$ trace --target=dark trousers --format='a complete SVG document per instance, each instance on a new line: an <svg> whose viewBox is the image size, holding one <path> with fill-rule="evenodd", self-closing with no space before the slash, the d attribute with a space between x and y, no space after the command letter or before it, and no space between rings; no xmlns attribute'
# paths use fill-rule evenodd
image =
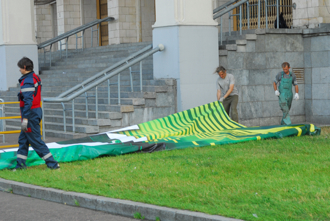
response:
<svg viewBox="0 0 330 221"><path fill-rule="evenodd" d="M46 163L49 168L56 168L58 163L55 160L43 140L41 140L40 127L40 123L42 116L42 112L41 108L37 108L31 110L30 116L28 120L28 131L26 132L21 131L18 142L19 142L19 148L17 152L17 164L16 168L25 168L30 144L35 151Z"/></svg>
<svg viewBox="0 0 330 221"><path fill-rule="evenodd" d="M225 110L229 117L230 109L231 111L231 119L236 122L238 123L238 114L237 109L238 99L238 95L232 95L234 96L229 96L225 99L224 100L222 104L223 104Z"/></svg>

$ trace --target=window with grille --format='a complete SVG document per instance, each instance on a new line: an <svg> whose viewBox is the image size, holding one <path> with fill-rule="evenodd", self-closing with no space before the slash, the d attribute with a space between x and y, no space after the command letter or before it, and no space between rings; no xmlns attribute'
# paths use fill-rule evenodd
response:
<svg viewBox="0 0 330 221"><path fill-rule="evenodd" d="M242 5L242 30L248 30L248 22L251 29L258 29L258 0L249 0L249 8L246 3ZM292 0L279 0L279 13L283 12L283 16L286 23L289 28L293 25L293 18L292 7L283 7L286 5L292 5ZM272 6L267 8L267 18L268 28L274 28L274 24L277 17L277 6ZM266 11L265 9L266 5L264 0L261 0L260 15L260 28L266 28ZM239 15L234 18L234 30L239 30L240 21ZM276 5L277 0L267 0L267 5ZM234 14L239 14L240 10L240 6L234 10ZM249 13L249 19L247 18Z"/></svg>

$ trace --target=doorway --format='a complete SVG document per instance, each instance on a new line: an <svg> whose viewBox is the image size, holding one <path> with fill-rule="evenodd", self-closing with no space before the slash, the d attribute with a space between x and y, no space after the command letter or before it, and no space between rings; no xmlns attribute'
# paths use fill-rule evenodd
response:
<svg viewBox="0 0 330 221"><path fill-rule="evenodd" d="M108 22L104 22L99 25L100 36L99 37L99 46L104 46L109 45L108 30ZM97 17L98 19L102 19L108 17L108 6L107 1L109 0L97 0Z"/></svg>

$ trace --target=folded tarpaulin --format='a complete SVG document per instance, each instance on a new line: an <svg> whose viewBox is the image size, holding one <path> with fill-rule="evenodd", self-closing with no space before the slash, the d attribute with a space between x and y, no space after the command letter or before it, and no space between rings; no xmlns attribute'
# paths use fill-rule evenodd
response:
<svg viewBox="0 0 330 221"><path fill-rule="evenodd" d="M231 120L226 113L221 103L217 101L158 119L118 130L83 138L66 141L47 144L55 159L60 162L68 162L91 159L102 156L113 156L137 152L152 152L162 150L166 150L179 149L191 147L200 147L214 145L219 145L271 138L281 138L289 136L315 135L319 135L321 130L312 124L307 124L283 126L246 127ZM16 167L16 161L17 149L12 149L0 150L0 169L10 169ZM30 148L27 162L27 166L32 166L44 164L44 161Z"/></svg>

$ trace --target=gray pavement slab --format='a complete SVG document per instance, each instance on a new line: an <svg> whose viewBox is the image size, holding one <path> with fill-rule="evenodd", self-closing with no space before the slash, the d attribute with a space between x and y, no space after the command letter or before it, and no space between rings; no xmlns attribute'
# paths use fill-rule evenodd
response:
<svg viewBox="0 0 330 221"><path fill-rule="evenodd" d="M18 140L19 134L6 134L5 137L5 143L3 143L3 138L4 137L0 136L0 146L5 145L11 145L18 144ZM54 137L46 136L45 143L57 142L65 140L64 138Z"/></svg>
<svg viewBox="0 0 330 221"><path fill-rule="evenodd" d="M11 220L20 221L30 220L39 221L68 221L66 220L75 221L133 221L137 219L133 219L114 215L100 211L93 210L56 203L18 195L4 192L0 192L0 221L7 221Z"/></svg>
<svg viewBox="0 0 330 221"><path fill-rule="evenodd" d="M133 220L131 219L124 219L124 217L129 217L133 218L134 214L138 212L148 220L155 220L157 216L162 221L223 221L240 221L237 219L214 215L209 215L204 213L181 210L158 206L126 200L116 199L82 193L70 192L49 188L42 187L4 179L0 178L0 191L9 192L20 195L25 196L21 201L26 203L27 207L32 209L26 209L19 199L17 201L18 206L16 205L16 201L10 202L5 202L7 198L3 198L0 194L0 221L4 220L87 220L104 220L102 219L95 219L87 214L86 216L81 215L81 216L89 219L78 219L73 218L69 219L57 219L58 218L62 218L61 213L55 213L56 219L50 219L55 207L52 207L51 204L47 207L40 206L40 209L34 202L35 198L46 201L40 201L46 203L54 203L58 206L68 205L70 209L75 209L84 208L101 211L120 216L125 216L121 219L107 219L110 220ZM20 219L16 219L15 209L19 211L22 206L22 211L37 217L33 219L28 218ZM72 211L73 217L80 215L79 211ZM2 211L6 211L6 215L2 216ZM6 219L10 216L15 216L10 219ZM8 216L5 219L2 217ZM78 202L79 207L76 206ZM10 206L14 208L13 210Z"/></svg>

